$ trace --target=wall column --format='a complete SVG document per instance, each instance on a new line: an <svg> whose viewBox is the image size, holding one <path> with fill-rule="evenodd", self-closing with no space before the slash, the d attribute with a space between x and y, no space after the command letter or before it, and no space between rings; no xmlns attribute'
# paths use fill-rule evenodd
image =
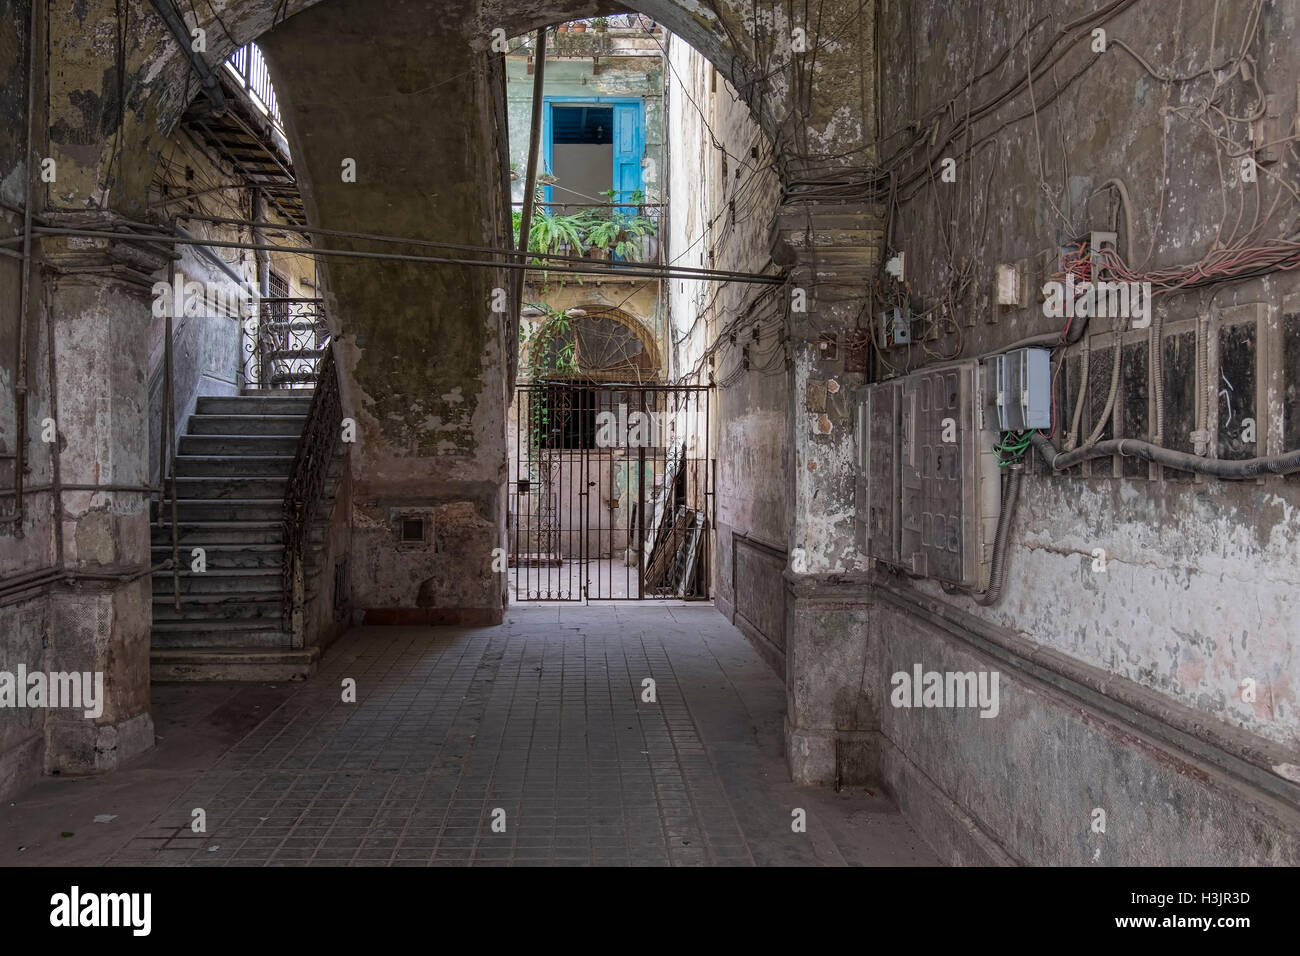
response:
<svg viewBox="0 0 1300 956"><path fill-rule="evenodd" d="M153 274L168 261L157 245L145 246L118 240L60 237L41 240L41 251L46 267L45 289L55 392L53 426L57 447L58 523L65 580L51 590L46 668L102 675L104 696L101 714L86 718L82 709L51 709L46 724L45 770L78 773L108 770L153 745L154 731L150 715L149 660L151 615L148 467L147 378ZM66 213L47 216L54 224L101 231L124 229L121 219L111 214Z"/></svg>
<svg viewBox="0 0 1300 956"><path fill-rule="evenodd" d="M788 522L790 564L786 571L786 746L791 775L797 783L824 785L873 781L878 778L880 685L868 628L869 607L864 558L854 547L855 446L851 395L865 377L849 355L859 340L858 325L870 304L866 291L876 269L882 237L880 209L847 200L843 202L788 203L778 212L776 253L792 272L794 288L806 292L806 311L791 311L792 357L790 411L792 461L791 500Z"/></svg>

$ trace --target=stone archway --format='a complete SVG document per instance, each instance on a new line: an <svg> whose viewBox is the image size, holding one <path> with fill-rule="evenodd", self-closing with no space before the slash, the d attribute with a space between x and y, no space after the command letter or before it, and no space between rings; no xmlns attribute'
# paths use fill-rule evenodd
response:
<svg viewBox="0 0 1300 956"><path fill-rule="evenodd" d="M863 78L870 63L871 9L847 0L822 5L813 24L787 17L784 4L772 2L759 6L740 0L640 0L629 7L653 18L702 52L743 96L761 127L777 142L790 179L824 180L863 162L873 133L870 84ZM50 155L60 162L60 186L47 197L50 209L111 209L125 215L141 214L152 164L137 154L156 153L192 98L202 94L189 57L151 7L128 8L126 23L118 23L119 5L109 0L86 0L54 15L47 28L52 56L59 66L48 83ZM467 6L445 0L410 0L386 5L381 19L365 4L357 15L378 28L386 18L418 17L424 44L487 52L496 28L515 36L555 22L609 12L601 0L535 0L523 5L491 0ZM217 65L241 45L290 30L297 15L337 0L228 0L199 11L200 20L185 25L202 31L205 64ZM795 29L804 31L813 57L807 61L791 48ZM818 28L827 30L824 44L816 43Z"/></svg>

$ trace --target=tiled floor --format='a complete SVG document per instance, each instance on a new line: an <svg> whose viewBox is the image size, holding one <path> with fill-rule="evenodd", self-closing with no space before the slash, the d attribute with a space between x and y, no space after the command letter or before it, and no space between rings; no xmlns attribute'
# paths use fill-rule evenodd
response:
<svg viewBox="0 0 1300 956"><path fill-rule="evenodd" d="M315 679L268 698L269 715L231 747L181 762L199 719L172 734L168 773L150 766L149 758L106 778L47 781L0 814L9 841L0 863L80 862L117 864L274 865L757 865L934 864L936 859L885 798L858 788L840 793L791 786L781 756L782 684L711 605L623 605L588 606L514 605L504 625L490 628L359 628L332 647ZM94 838L80 855L37 829L73 827L81 812ZM126 813L113 802L152 794L152 811ZM174 685L156 687L156 700L198 691ZM795 832L791 823L800 808L807 816L807 832ZM206 833L192 831L196 809L206 815ZM348 680L356 681L356 703L342 701ZM97 826L90 818L105 812L125 817ZM655 682L655 701L642 700L647 677Z"/></svg>

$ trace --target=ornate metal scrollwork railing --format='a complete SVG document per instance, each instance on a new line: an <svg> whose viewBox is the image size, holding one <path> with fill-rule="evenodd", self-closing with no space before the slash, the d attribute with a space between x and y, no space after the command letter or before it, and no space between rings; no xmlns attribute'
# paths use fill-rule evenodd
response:
<svg viewBox="0 0 1300 956"><path fill-rule="evenodd" d="M322 298L265 297L260 300L258 320L255 333L246 339L245 350L251 354L248 369L249 386L261 388L286 388L309 385L316 380L319 366L329 347L330 337Z"/></svg>
<svg viewBox="0 0 1300 956"><path fill-rule="evenodd" d="M305 637L303 616L306 598L305 571L305 555L313 518L322 498L335 452L341 439L343 417L338 376L332 350L327 346L318 364L314 393L286 486L283 507L282 608L285 632L291 635L294 648L303 646Z"/></svg>

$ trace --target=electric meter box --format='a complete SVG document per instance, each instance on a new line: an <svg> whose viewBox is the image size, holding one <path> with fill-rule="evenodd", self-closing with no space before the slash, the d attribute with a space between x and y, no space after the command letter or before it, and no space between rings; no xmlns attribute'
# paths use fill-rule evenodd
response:
<svg viewBox="0 0 1300 956"><path fill-rule="evenodd" d="M993 448L998 437L980 411L985 402L981 364L973 359L932 367L860 389L856 396L856 524L859 549L876 561L903 569L909 574L979 589L987 586L1000 501L1000 471Z"/></svg>
<svg viewBox="0 0 1300 956"><path fill-rule="evenodd" d="M1020 348L984 361L985 394L987 402L984 407L985 427L1005 431L1020 431L1051 428L1051 381L1050 350L1038 348Z"/></svg>

